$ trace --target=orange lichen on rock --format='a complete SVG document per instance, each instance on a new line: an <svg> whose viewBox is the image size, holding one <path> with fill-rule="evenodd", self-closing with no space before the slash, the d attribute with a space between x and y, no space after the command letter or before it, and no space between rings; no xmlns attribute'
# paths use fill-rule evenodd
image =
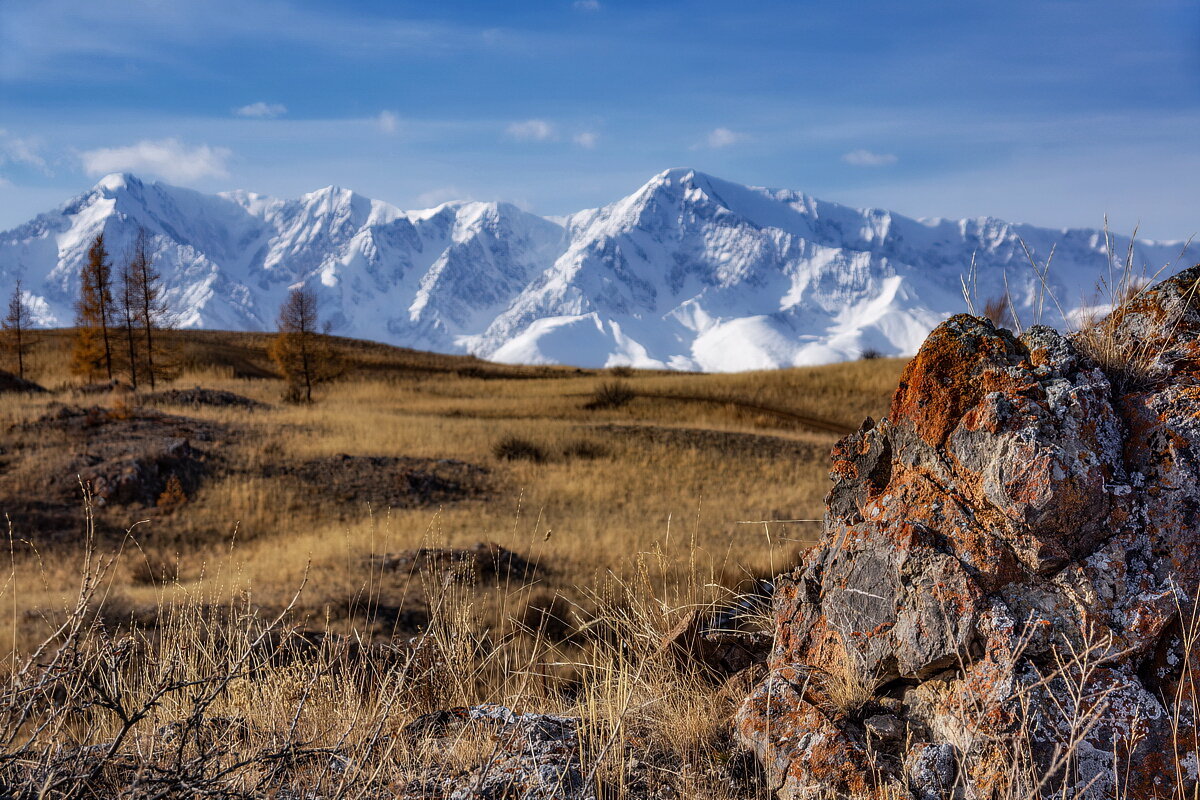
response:
<svg viewBox="0 0 1200 800"><path fill-rule="evenodd" d="M823 535L797 568L775 579L776 642L768 676L738 711L738 736L759 755L780 797L910 795L917 800L948 798L952 787L979 798L1012 788L1014 757L1047 779L1033 796L1108 797L1114 760L1127 766L1121 797L1131 800L1193 794L1196 770L1164 778L1168 765L1183 762L1198 699L1170 709L1172 694L1200 679L1200 665L1186 660L1178 620L1200 583L1200 266L1139 294L1100 326L1113 351L1139 354L1133 376L1093 357L1095 342L1036 326L1019 337L963 314L938 326L905 370L886 419L868 423L835 447ZM831 712L812 679L849 665L872 693L858 707ZM1096 718L1069 770L1055 769L1055 752L1073 735L1071 714ZM867 732L872 726L907 730L904 741L876 742ZM1092 659L1092 669L1063 667L1065 657ZM1071 697L1088 698L1083 707L1065 710ZM899 722L867 724L871 714Z"/></svg>

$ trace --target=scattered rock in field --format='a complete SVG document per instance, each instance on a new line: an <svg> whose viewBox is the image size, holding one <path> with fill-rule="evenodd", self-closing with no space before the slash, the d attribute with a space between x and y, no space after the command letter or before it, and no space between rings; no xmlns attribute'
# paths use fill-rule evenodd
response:
<svg viewBox="0 0 1200 800"><path fill-rule="evenodd" d="M188 389L172 389L141 395L139 400L151 404L156 404L239 408L247 410L256 410L269 409L269 405L229 391L196 387Z"/></svg>
<svg viewBox="0 0 1200 800"><path fill-rule="evenodd" d="M84 469L79 476L91 490L95 502L99 505L116 504L127 505L136 503L146 506L155 506L168 491L174 479L185 498L191 496L198 487L204 471L204 454L192 446L187 439L168 439L156 444L150 443L135 452L100 461Z"/></svg>
<svg viewBox="0 0 1200 800"><path fill-rule="evenodd" d="M98 507L131 505L154 508L170 487L167 499L177 504L193 496L216 462L221 444L229 439L231 433L222 425L142 409L86 407L52 403L39 418L13 426L3 433L4 468L0 473L0 505L29 536L52 537L64 534L77 535L80 528L81 479L90 489ZM118 524L128 525L126 512Z"/></svg>
<svg viewBox="0 0 1200 800"><path fill-rule="evenodd" d="M1102 369L1084 353L1090 343L1038 326L1017 337L973 316L957 315L935 329L903 374L887 418L875 426L870 420L835 447L823 536L797 569L776 579L774 610L777 632L768 676L742 704L735 721L740 739L755 750L780 798L895 797L898 786L918 800L943 800L952 790L971 797L1062 795L1084 800L1110 798L1117 763L1122 797L1138 800L1196 792L1195 770L1177 776L1175 765L1196 763L1191 746L1197 727L1191 694L1200 659L1181 634L1179 608L1187 619L1200 579L1200 305L1193 300L1200 278L1199 266L1160 284L1117 311L1099 331L1119 358ZM1018 762L1049 783L1031 791L1019 785ZM1074 733L1081 736L1067 769L1055 769L1055 759ZM1073 653L1088 653L1089 668L1059 668ZM1075 731L1071 723L1092 714L1095 724ZM1074 697L1086 697L1087 707L1073 709Z"/></svg>
<svg viewBox="0 0 1200 800"><path fill-rule="evenodd" d="M45 393L46 389L38 384L28 380L23 379L14 374L0 370L0 394L7 393Z"/></svg>
<svg viewBox="0 0 1200 800"><path fill-rule="evenodd" d="M492 542L480 542L466 548L440 548L424 547L370 557L370 567L391 572L414 574L421 572L438 575L442 582L523 582L533 579L538 567L520 555Z"/></svg>
<svg viewBox="0 0 1200 800"><path fill-rule="evenodd" d="M358 456L341 454L307 461L298 464L280 463L269 465L263 475L288 477L310 489L323 502L334 501L353 504L370 503L377 508L407 508L442 504L484 495L488 490L488 469L453 459L427 459L400 457Z"/></svg>
<svg viewBox="0 0 1200 800"><path fill-rule="evenodd" d="M449 800L475 800L479 798L502 798L514 800L595 800L596 794L580 760L579 720L575 718L528 713L519 715L500 705L482 705L436 712L417 718L404 729L403 735L412 742L432 749L435 753L453 749L467 736L480 762L465 771L452 767L431 766L423 776L410 782L398 797L409 799L437 797Z"/></svg>

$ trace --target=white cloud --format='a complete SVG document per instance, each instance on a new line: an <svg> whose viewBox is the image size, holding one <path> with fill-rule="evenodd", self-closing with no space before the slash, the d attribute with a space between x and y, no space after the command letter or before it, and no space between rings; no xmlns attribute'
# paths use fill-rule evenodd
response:
<svg viewBox="0 0 1200 800"><path fill-rule="evenodd" d="M229 149L204 145L189 147L174 137L160 140L144 140L130 146L89 150L79 154L85 170L89 175L100 175L116 172L141 172L155 174L170 181L187 182L209 177L224 177L228 175L226 164L231 155Z"/></svg>
<svg viewBox="0 0 1200 800"><path fill-rule="evenodd" d="M601 10L602 6L599 0L575 0L573 7L577 10L587 12L596 12Z"/></svg>
<svg viewBox="0 0 1200 800"><path fill-rule="evenodd" d="M384 110L379 115L377 119L377 123L380 129L385 133L394 133L399 129L399 115L392 111Z"/></svg>
<svg viewBox="0 0 1200 800"><path fill-rule="evenodd" d="M237 116L265 119L273 119L281 116L287 113L287 108L283 104L260 101L235 109L234 112Z"/></svg>
<svg viewBox="0 0 1200 800"><path fill-rule="evenodd" d="M19 163L45 170L46 162L39 152L40 148L35 140L13 136L6 130L0 128L0 164L7 163Z"/></svg>
<svg viewBox="0 0 1200 800"><path fill-rule="evenodd" d="M856 149L843 155L842 160L846 163L854 166L869 167L887 166L896 163L898 159L896 155L889 153L878 153L865 149Z"/></svg>
<svg viewBox="0 0 1200 800"><path fill-rule="evenodd" d="M548 141L554 139L556 135L555 126L543 120L533 119L527 121L511 123L506 130L510 137L519 141Z"/></svg>
<svg viewBox="0 0 1200 800"><path fill-rule="evenodd" d="M574 141L577 145L586 149L592 149L597 145L599 137L595 132L581 132L574 137Z"/></svg>
<svg viewBox="0 0 1200 800"><path fill-rule="evenodd" d="M706 141L708 147L716 149L726 147L734 144L746 138L745 135L724 127L718 127L708 134Z"/></svg>

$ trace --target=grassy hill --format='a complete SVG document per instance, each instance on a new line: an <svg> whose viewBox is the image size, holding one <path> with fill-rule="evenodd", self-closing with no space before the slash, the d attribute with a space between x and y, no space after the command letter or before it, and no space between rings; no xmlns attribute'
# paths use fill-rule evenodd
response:
<svg viewBox="0 0 1200 800"><path fill-rule="evenodd" d="M99 689L89 675L112 675L127 704L150 703L129 744L156 753L156 734L186 716L188 729L199 725L191 686L218 686L205 714L247 726L230 755L247 765L216 781L248 780L282 742L335 742L378 759L373 731L399 731L420 713L484 701L580 714L597 733L632 724L647 758L686 796L725 796L720 772L731 705L721 687L679 668L659 642L692 608L726 601L789 565L814 534L828 483L828 451L840 434L884 412L904 361L872 360L813 368L722 375L501 365L345 339L330 340L346 367L341 378L320 387L313 405L290 405L266 351L269 335L183 330L166 335L173 376L154 390L85 386L68 372L70 331L41 331L30 373L48 393L0 395L0 510L9 522L11 567L0 594L14 664L50 635L53 653L79 653L61 693L83 708ZM400 782L444 763L444 754L407 749L400 737L395 751L371 769ZM97 714L82 739L68 726L42 735L47 760L61 741L107 741L121 730L119 715ZM597 754L605 782L625 786L624 758ZM112 671L123 640L158 655ZM339 781L327 770L312 778L298 761L299 781ZM481 756L468 742L462 758Z"/></svg>

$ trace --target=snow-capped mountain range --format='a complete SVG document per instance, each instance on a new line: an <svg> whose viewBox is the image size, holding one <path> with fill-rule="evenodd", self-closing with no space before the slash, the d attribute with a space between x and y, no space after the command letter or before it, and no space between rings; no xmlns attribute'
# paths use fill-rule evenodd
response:
<svg viewBox="0 0 1200 800"><path fill-rule="evenodd" d="M154 257L165 278L170 304L181 326L268 331L289 288L304 282L318 289L323 317L338 334L440 352L471 353L496 361L728 371L816 364L857 357L866 349L892 355L911 354L938 321L965 308L961 283L975 265L972 293L980 304L1009 292L1022 320L1058 324L1082 305L1095 304L1097 280L1109 275L1105 236L1100 230L1039 228L990 218L916 220L882 210L855 209L791 191L742 186L691 170L675 168L657 175L634 193L610 205L554 219L537 216L505 203L459 202L408 212L333 186L287 201L241 191L211 195L119 174L106 176L89 191L15 229L0 233L0 297L7 297L19 276L38 324L45 326L71 325L81 263L91 240L103 230L114 258L121 258L141 226L151 235ZM1166 275L1200 260L1200 246L1138 240L1134 247L1137 266ZM1041 263L1055 250L1045 290L1024 249ZM1123 254L1129 240L1117 237L1116 249Z"/></svg>

